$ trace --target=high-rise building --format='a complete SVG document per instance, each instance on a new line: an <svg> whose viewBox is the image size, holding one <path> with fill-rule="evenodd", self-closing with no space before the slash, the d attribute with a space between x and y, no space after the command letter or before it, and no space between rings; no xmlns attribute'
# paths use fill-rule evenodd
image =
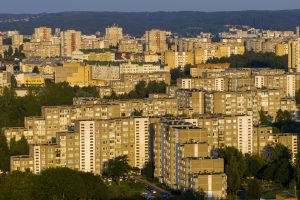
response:
<svg viewBox="0 0 300 200"><path fill-rule="evenodd" d="M167 34L166 31L161 30L157 29L153 29L149 31L146 31L145 35L146 43L146 51L151 51L155 53L162 53L167 50L166 35Z"/></svg>
<svg viewBox="0 0 300 200"><path fill-rule="evenodd" d="M288 66L289 72L300 72L300 38L297 39L289 42L288 59Z"/></svg>
<svg viewBox="0 0 300 200"><path fill-rule="evenodd" d="M12 157L12 170L21 170L30 169L32 172L37 173L49 167L67 167L86 172L91 172L95 174L101 174L108 160L118 156L127 155L131 166L142 169L147 161L149 160L149 132L148 128L150 124L150 118L144 117L133 117L129 118L118 118L102 120L83 120L75 121L75 127L74 131L56 131L55 142L34 144L30 143L30 151L28 156L20 156ZM22 159L22 165L19 163Z"/></svg>
<svg viewBox="0 0 300 200"><path fill-rule="evenodd" d="M296 36L299 37L300 37L300 26L297 26L296 29Z"/></svg>
<svg viewBox="0 0 300 200"><path fill-rule="evenodd" d="M81 49L81 33L80 31L72 30L68 30L63 32L62 31L61 40L61 55L64 56L72 56L72 53Z"/></svg>
<svg viewBox="0 0 300 200"><path fill-rule="evenodd" d="M180 52L170 51L166 51L165 54L165 59L164 63L170 67L170 69L174 68L178 68L179 67L183 69L187 64L189 64L193 65L194 63L194 57L193 52Z"/></svg>
<svg viewBox="0 0 300 200"><path fill-rule="evenodd" d="M16 48L17 48L21 45L23 44L23 35L15 34L17 35L13 35L12 38L12 46Z"/></svg>
<svg viewBox="0 0 300 200"><path fill-rule="evenodd" d="M40 42L41 41L50 41L50 40L52 36L52 32L51 28L43 27L38 27L40 28L36 28L34 29L34 33L33 37L35 40Z"/></svg>
<svg viewBox="0 0 300 200"><path fill-rule="evenodd" d="M160 182L164 183L173 189L192 189L196 191L203 190L209 199L212 197L222 198L226 197L226 190L227 186L226 181L226 176L224 172L224 160L222 159L211 157L212 143L208 129L197 127L189 123L179 120L168 120L157 122L155 127L154 146L154 157L155 169L154 173Z"/></svg>
<svg viewBox="0 0 300 200"><path fill-rule="evenodd" d="M123 30L122 28L115 25L110 27L109 27L105 29L106 34L105 35L105 39L107 39L108 40L110 45L113 46L117 46L117 45L119 42L123 37Z"/></svg>

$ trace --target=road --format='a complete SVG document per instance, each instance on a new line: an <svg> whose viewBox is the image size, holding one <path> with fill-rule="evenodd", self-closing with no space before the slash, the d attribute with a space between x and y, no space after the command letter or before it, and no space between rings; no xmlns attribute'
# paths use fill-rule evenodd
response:
<svg viewBox="0 0 300 200"><path fill-rule="evenodd" d="M144 186L148 185L151 189L156 191L157 192L156 194L152 194L152 195L162 198L164 193L168 193L169 195L171 194L167 191L155 185L155 184L148 181L142 178L143 177L136 176L135 179L136 180L144 184L146 185Z"/></svg>

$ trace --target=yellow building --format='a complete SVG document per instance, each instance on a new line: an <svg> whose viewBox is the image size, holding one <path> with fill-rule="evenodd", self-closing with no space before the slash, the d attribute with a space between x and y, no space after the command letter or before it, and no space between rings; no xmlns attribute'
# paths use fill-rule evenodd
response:
<svg viewBox="0 0 300 200"><path fill-rule="evenodd" d="M52 32L51 28L43 27L39 27L34 29L33 39L38 42L45 41L50 41L50 40L52 36Z"/></svg>
<svg viewBox="0 0 300 200"><path fill-rule="evenodd" d="M68 30L63 32L62 31L61 40L61 54L62 56L66 56L70 57L74 51L77 51L81 49L81 32L79 31L72 30Z"/></svg>
<svg viewBox="0 0 300 200"><path fill-rule="evenodd" d="M117 46L117 45L119 42L123 37L123 29L120 27L114 25L105 29L105 39L108 40L110 45L113 46Z"/></svg>
<svg viewBox="0 0 300 200"><path fill-rule="evenodd" d="M283 42L284 43L280 43L276 44L275 48L275 52L277 56L283 56L288 54L288 44Z"/></svg>
<svg viewBox="0 0 300 200"><path fill-rule="evenodd" d="M169 69L178 68L183 68L188 64L193 65L194 63L193 52L180 52L170 51L166 51L165 53L164 60L164 64L168 65L171 68Z"/></svg>
<svg viewBox="0 0 300 200"><path fill-rule="evenodd" d="M15 77L17 81L17 85L20 86L43 86L45 84L45 80L44 76L40 74L26 73L23 73L15 75Z"/></svg>
<svg viewBox="0 0 300 200"><path fill-rule="evenodd" d="M166 35L167 35L166 31L161 30L157 29L151 29L153 30L146 31L145 35L146 41L146 51L150 51L156 53L162 53L168 49L167 46L166 39Z"/></svg>
<svg viewBox="0 0 300 200"><path fill-rule="evenodd" d="M133 38L123 38L119 43L118 48L120 52L137 53L142 53L143 51L143 44L138 41L137 39Z"/></svg>
<svg viewBox="0 0 300 200"><path fill-rule="evenodd" d="M71 85L74 86L76 85L82 87L87 86L100 85L98 86L105 84L105 82L101 80L93 80L92 77L92 66L88 65L86 65L79 63L72 62L68 63L64 63L63 66L59 66L55 67L55 83L63 82L67 82Z"/></svg>
<svg viewBox="0 0 300 200"><path fill-rule="evenodd" d="M300 72L300 38L297 39L293 41L290 41L288 45L288 66L289 72Z"/></svg>
<svg viewBox="0 0 300 200"><path fill-rule="evenodd" d="M196 191L204 191L207 197L226 198L226 188L227 190L226 176L224 172L224 159L210 158L211 144L212 142L209 138L209 134L207 130L192 125L183 121L177 120L165 120L167 121L157 122L155 126L154 150L155 176L163 183L174 189L192 189Z"/></svg>
<svg viewBox="0 0 300 200"><path fill-rule="evenodd" d="M18 47L23 44L23 37L24 39L23 35L15 34L17 35L13 35L12 38L12 46L16 48L20 48Z"/></svg>
<svg viewBox="0 0 300 200"><path fill-rule="evenodd" d="M115 53L111 52L106 52L100 53L92 52L88 54L88 60L91 61L104 61L108 62L116 60L115 59Z"/></svg>

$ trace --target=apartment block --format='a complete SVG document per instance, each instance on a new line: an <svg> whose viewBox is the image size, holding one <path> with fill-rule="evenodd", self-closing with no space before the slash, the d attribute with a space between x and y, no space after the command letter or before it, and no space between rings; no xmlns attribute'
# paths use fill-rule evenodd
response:
<svg viewBox="0 0 300 200"><path fill-rule="evenodd" d="M259 111L263 110L275 120L277 113L279 109L283 110L287 110L293 114L296 110L296 106L295 102L293 98L286 98L282 97L279 90L249 90L251 91L219 92L209 92L205 94L205 113L218 113L230 115L252 115L254 124L259 124Z"/></svg>
<svg viewBox="0 0 300 200"><path fill-rule="evenodd" d="M11 158L11 170L19 170L24 171L27 169L35 173L39 173L43 170L50 167L67 167L86 172L91 172L95 174L101 174L106 166L107 161L121 155L128 155L130 165L142 169L147 161L149 160L149 126L151 121L150 118L144 117L131 118L119 118L103 120L76 120L74 131L58 131L55 137L55 142L48 143L34 144L30 144L30 154L27 156L16 156Z"/></svg>
<svg viewBox="0 0 300 200"><path fill-rule="evenodd" d="M11 77L13 75L9 72L1 72L0 75L0 87L10 87L11 85Z"/></svg>
<svg viewBox="0 0 300 200"><path fill-rule="evenodd" d="M162 53L167 50L166 35L167 35L166 31L161 30L157 29L153 29L145 32L146 46L146 51L150 51L154 53Z"/></svg>
<svg viewBox="0 0 300 200"><path fill-rule="evenodd" d="M204 114L205 101L204 103L205 92L201 90L197 89L179 89L178 91L177 89L175 96L178 100L178 104L179 108L191 108L193 114Z"/></svg>
<svg viewBox="0 0 300 200"><path fill-rule="evenodd" d="M222 148L226 146L232 146L236 148L243 153L253 153L252 142L253 144L253 121L252 116L236 115L227 115L216 114L212 115L194 115L194 117L190 119L186 119L184 120L196 126L207 129L210 140L213 142L210 144L212 148Z"/></svg>
<svg viewBox="0 0 300 200"><path fill-rule="evenodd" d="M117 45L119 42L123 37L123 30L122 28L115 25L112 26L105 29L105 39L108 40L110 45L113 46L117 46Z"/></svg>
<svg viewBox="0 0 300 200"><path fill-rule="evenodd" d="M77 51L81 49L81 33L80 31L72 30L66 30L68 31L63 31L61 37L61 55L64 56L70 57L74 51Z"/></svg>
<svg viewBox="0 0 300 200"><path fill-rule="evenodd" d="M289 52L288 57L288 66L289 72L300 72L300 40L298 37L298 39L291 41L290 41L288 45L289 45L288 52Z"/></svg>
<svg viewBox="0 0 300 200"><path fill-rule="evenodd" d="M187 64L193 65L194 63L194 57L193 52L180 52L170 51L166 51L164 57L164 64L168 65L170 68L171 69L175 68L179 68L183 69Z"/></svg>
<svg viewBox="0 0 300 200"><path fill-rule="evenodd" d="M203 190L209 198L214 197L222 198L226 196L226 176L224 173L224 160L210 157L211 151L210 143L207 130L194 126L191 124L183 121L175 120L167 120L156 124L154 143L155 167L155 176L159 178L159 181L166 184L173 189L186 189L190 188L198 191ZM207 188L207 185L204 179L211 181ZM212 181L212 176L215 179Z"/></svg>

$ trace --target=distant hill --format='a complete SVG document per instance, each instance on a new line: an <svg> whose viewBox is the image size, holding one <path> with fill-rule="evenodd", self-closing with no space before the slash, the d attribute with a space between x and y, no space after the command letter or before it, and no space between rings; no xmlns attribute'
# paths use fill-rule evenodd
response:
<svg viewBox="0 0 300 200"><path fill-rule="evenodd" d="M59 26L62 30L71 28L80 30L87 34L95 33L97 31L104 32L104 28L113 24L118 24L124 28L124 32L134 35L142 35L146 29L157 28L164 29L181 34L196 34L202 31L207 32L207 31L215 33L224 30L224 25L230 24L235 25L248 25L256 28L286 30L294 30L295 26L300 25L300 10L263 11L241 11L219 12L197 12L193 11L171 12L70 12L52 13L30 14L0 14L0 31L11 30L19 30L25 34L31 34L34 27L42 26L46 26L54 28Z"/></svg>

